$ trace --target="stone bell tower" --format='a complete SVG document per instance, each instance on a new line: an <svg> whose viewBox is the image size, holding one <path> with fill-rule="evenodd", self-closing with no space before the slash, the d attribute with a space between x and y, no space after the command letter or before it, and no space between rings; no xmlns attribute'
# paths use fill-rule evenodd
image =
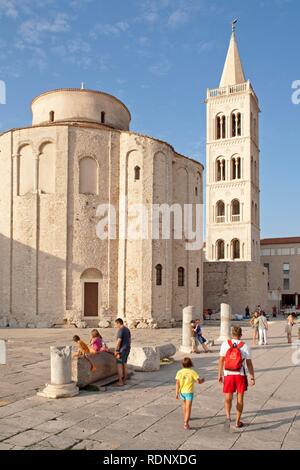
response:
<svg viewBox="0 0 300 470"><path fill-rule="evenodd" d="M207 260L212 261L247 261L260 262L260 218L259 209L260 205L259 174L259 106L258 99L249 80L246 81L238 49L234 21L230 43L219 88L208 90L207 95L207 243Z"/></svg>
<svg viewBox="0 0 300 470"><path fill-rule="evenodd" d="M238 48L236 36L236 20L232 24L232 32L228 51L219 87L207 90L207 165L206 236L206 261L204 269L204 308L219 309L222 302L231 304L234 313L243 313L247 304L253 310L257 304L267 305L267 276L260 264L260 200L259 177L259 102L250 81L246 80Z"/></svg>

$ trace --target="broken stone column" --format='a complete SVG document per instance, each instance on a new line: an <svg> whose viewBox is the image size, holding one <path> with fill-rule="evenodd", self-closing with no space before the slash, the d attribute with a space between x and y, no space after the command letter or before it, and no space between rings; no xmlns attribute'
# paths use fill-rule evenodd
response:
<svg viewBox="0 0 300 470"><path fill-rule="evenodd" d="M131 349L130 354L128 360L128 365L132 367L136 371L142 371L149 372L158 371L160 368L160 355L157 347L136 346Z"/></svg>
<svg viewBox="0 0 300 470"><path fill-rule="evenodd" d="M192 350L191 341L191 335L190 324L194 317L195 308L193 306L189 306L183 309L182 331L182 344L180 347L180 352L190 354Z"/></svg>
<svg viewBox="0 0 300 470"><path fill-rule="evenodd" d="M7 361L6 346L6 341L4 340L0 340L0 363L1 365L5 365Z"/></svg>
<svg viewBox="0 0 300 470"><path fill-rule="evenodd" d="M221 304L221 319L220 332L220 336L217 341L220 342L226 341L231 339L231 330L230 332L231 324L231 316L232 310L229 304Z"/></svg>
<svg viewBox="0 0 300 470"><path fill-rule="evenodd" d="M158 346L157 350L158 349L160 357L161 360L167 358L169 358L175 355L176 353L176 347L172 344L163 344L165 345Z"/></svg>
<svg viewBox="0 0 300 470"><path fill-rule="evenodd" d="M72 382L72 346L66 346L62 347L50 347L51 379L51 383L46 385L43 391L37 393L38 395L47 398L63 398L72 397L79 394L79 390L75 382Z"/></svg>

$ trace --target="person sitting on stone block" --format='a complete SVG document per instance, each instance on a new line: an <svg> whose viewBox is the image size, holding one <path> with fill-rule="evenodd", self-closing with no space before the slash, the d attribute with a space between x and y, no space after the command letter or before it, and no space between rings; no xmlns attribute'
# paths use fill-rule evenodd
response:
<svg viewBox="0 0 300 470"><path fill-rule="evenodd" d="M90 353L90 351L88 346L83 340L82 341L78 335L74 335L73 337L73 341L77 344L78 348L77 353L76 351L73 355L73 357L79 357L83 356L90 364L91 368L91 371L94 372L96 371L96 368L90 360L86 355Z"/></svg>
<svg viewBox="0 0 300 470"><path fill-rule="evenodd" d="M91 332L90 348L89 352L93 354L101 352L108 352L108 349L105 343L104 342L102 337L97 329L93 329Z"/></svg>

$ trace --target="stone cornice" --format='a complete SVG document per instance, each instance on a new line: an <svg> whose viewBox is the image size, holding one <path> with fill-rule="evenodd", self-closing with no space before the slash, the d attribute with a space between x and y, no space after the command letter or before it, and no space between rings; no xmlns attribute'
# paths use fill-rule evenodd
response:
<svg viewBox="0 0 300 470"><path fill-rule="evenodd" d="M239 145L244 143L250 140L253 140L249 137L245 136L245 137L234 138L226 139L219 139L221 140L207 142L207 148L208 146L213 147L222 147L226 146L227 147L235 145Z"/></svg>
<svg viewBox="0 0 300 470"><path fill-rule="evenodd" d="M240 188L244 187L248 184L247 183L249 184L250 182L246 180L242 180L244 181L235 181L221 182L207 183L207 188L212 189L221 189Z"/></svg>

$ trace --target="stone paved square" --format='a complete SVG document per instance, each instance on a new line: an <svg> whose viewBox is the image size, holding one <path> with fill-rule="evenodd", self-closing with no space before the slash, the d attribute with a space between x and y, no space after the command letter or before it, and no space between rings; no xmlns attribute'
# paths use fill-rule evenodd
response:
<svg viewBox="0 0 300 470"><path fill-rule="evenodd" d="M175 400L175 376L183 355L177 351L174 363L161 366L161 370L156 372L135 372L127 386L121 389L110 386L103 392L93 392L81 391L79 396L72 398L53 400L36 396L37 389L42 388L50 378L49 345L69 345L74 329L28 330L1 330L1 336L8 340L8 365L0 367L0 390L5 399L0 408L0 449L68 449L105 450L126 449L171 450L224 449L229 450L300 449L300 404L299 397L300 367L292 363L292 356L296 350L287 344L283 333L285 324L282 319L270 323L269 346L256 346L252 349L257 381L256 386L247 391L244 415L246 426L243 430L233 430L226 434L223 429L224 420L223 395L217 380L218 346L214 346L211 354L193 355L194 366L206 380L205 384L197 388L193 409L190 432L182 429L181 404ZM181 330L176 328L161 330L133 330L133 344L155 344L174 343L178 350L181 342ZM218 338L219 326L206 325L204 329L206 336L211 339ZM110 346L114 344L115 330L107 329L104 334ZM252 331L249 327L244 327L244 339L250 343ZM16 369L30 386L23 388L23 381L16 380ZM90 333L86 330L78 330L83 339ZM17 353L22 344L22 356Z"/></svg>

